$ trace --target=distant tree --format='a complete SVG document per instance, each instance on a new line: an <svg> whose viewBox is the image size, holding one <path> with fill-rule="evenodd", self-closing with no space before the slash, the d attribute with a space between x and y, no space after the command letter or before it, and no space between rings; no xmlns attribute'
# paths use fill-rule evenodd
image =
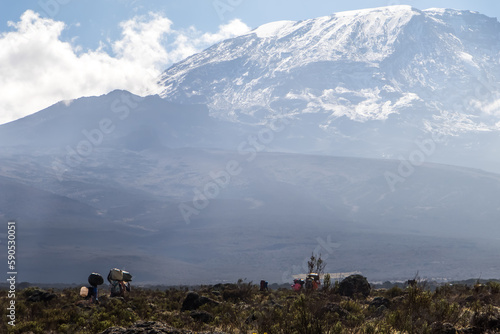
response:
<svg viewBox="0 0 500 334"><path fill-rule="evenodd" d="M308 272L310 273L314 272L314 271L316 264L316 260L317 262L315 255L314 257L314 253L312 253L310 260L308 262Z"/></svg>
<svg viewBox="0 0 500 334"><path fill-rule="evenodd" d="M324 275L323 284L323 289L327 291L330 289L331 285L331 275L328 273Z"/></svg>
<svg viewBox="0 0 500 334"><path fill-rule="evenodd" d="M318 273L320 275L323 273L326 266L326 264L322 259L320 254L317 260L316 265L316 269L315 267L316 273Z"/></svg>
<svg viewBox="0 0 500 334"><path fill-rule="evenodd" d="M317 257L312 253L310 258L308 262L308 267L309 273L318 273L320 276L324 271L326 265L325 261L321 258L321 254Z"/></svg>

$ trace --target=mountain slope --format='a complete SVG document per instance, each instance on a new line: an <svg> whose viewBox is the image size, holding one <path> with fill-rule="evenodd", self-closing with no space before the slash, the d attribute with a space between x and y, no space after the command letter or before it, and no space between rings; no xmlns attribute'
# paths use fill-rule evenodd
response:
<svg viewBox="0 0 500 334"><path fill-rule="evenodd" d="M411 151L415 141L438 134L444 138L440 144L447 152L433 154L429 161L461 165L500 171L500 160L490 158L498 155L500 95L500 22L475 12L440 9L419 10L408 6L391 6L343 13L298 22L286 21L271 23L257 28L248 34L224 41L169 68L162 76L163 91L161 95L165 99L182 103L205 103L212 115L238 123L268 124L274 119L287 119L291 121L286 130L287 140L273 142L270 150L380 158L405 156Z"/></svg>
<svg viewBox="0 0 500 334"><path fill-rule="evenodd" d="M484 255L499 251L493 236L497 235L498 199L500 195L500 176L482 171L428 164L421 166L392 191L385 176L387 172L398 173L399 161L327 157L277 153L261 153L248 162L250 155L224 151L192 149L151 149L140 151L99 147L80 165L67 171L60 182L47 162L55 156L26 156L7 159L2 155L1 174L20 184L14 194L3 182L0 215L4 217L19 217L19 236L26 245L18 251L24 263L22 280L50 282L55 271L60 280L71 282L85 276L85 271L118 266L127 268L135 274L139 282L179 284L235 280L244 276L255 281L263 277L272 281L287 282L290 274L300 273L303 259L320 245L322 254L330 256L328 271L338 272L361 271L372 279L399 279L413 275L416 270L431 277L470 277L478 274L495 275L497 259ZM229 179L225 173L229 162L238 163ZM27 206L33 211L31 215L21 214ZM25 168L14 168L20 160ZM75 266L78 270L64 271Z"/></svg>
<svg viewBox="0 0 500 334"><path fill-rule="evenodd" d="M392 114L424 107L433 112L451 112L450 105L463 102L462 97L474 98L475 89L487 84L491 94L499 90L500 24L497 20L472 12L434 9L422 11L406 6L394 6L367 10L339 13L330 16L298 22L275 22L260 27L245 35L224 41L168 69L163 76L164 91L161 96L174 101L207 103L214 114L231 118L266 110L266 116L272 116L272 111L280 108L307 113L323 112L328 115L322 125L329 126L328 121L342 116L359 121L386 119ZM475 115L483 114L481 109L475 108ZM493 101L479 101L483 104L494 101L495 96L489 96ZM457 98L448 102L451 93ZM257 120L265 118L256 116Z"/></svg>
<svg viewBox="0 0 500 334"><path fill-rule="evenodd" d="M232 124L209 117L207 108L202 105L181 105L168 102L156 96L139 97L126 91L116 90L105 95L94 97L84 97L71 101L62 101L37 113L7 124L0 125L0 147L17 150L46 148L66 152L81 151L83 156L98 147L118 146L134 150L139 150L156 147L227 147L227 138L237 138L240 128Z"/></svg>

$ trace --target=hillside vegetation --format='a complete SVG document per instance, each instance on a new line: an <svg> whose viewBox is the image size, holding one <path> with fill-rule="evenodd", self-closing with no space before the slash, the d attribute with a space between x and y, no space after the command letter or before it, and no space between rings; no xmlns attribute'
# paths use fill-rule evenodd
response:
<svg viewBox="0 0 500 334"><path fill-rule="evenodd" d="M110 298L108 292L102 288L99 305L94 305L80 297L78 288L52 289L45 291L35 287L31 287L18 291L16 302L16 326L8 326L6 321L2 321L1 333L32 333L36 334L57 333L88 334L93 333L113 334L124 333L268 333L299 334L332 333L497 333L500 329L500 284L494 281L471 285L464 284L444 285L431 289L422 283L405 287L394 286L388 289L372 289L366 297L359 293L349 296L336 284L314 291L297 292L283 288L260 292L258 286L241 281L235 284L221 284L210 286L202 286L190 292L187 287L149 289L137 288L124 298ZM0 290L1 309L5 310L8 306L7 290Z"/></svg>

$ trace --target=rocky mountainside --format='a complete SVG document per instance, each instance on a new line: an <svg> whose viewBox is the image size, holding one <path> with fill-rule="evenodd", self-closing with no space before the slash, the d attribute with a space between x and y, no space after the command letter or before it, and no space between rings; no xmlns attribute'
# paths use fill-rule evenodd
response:
<svg viewBox="0 0 500 334"><path fill-rule="evenodd" d="M162 77L164 88L161 96L170 101L207 104L212 115L237 122L262 124L286 116L294 120L289 137L294 143L276 142L276 150L298 150L330 154L395 158L408 149L414 139L436 133L446 135L449 154L432 157L437 162L470 165L470 160L481 161L474 166L500 170L500 164L488 162L489 157L497 153L500 103L500 22L475 12L440 9L419 10L408 6L391 6L343 13L297 22L285 21L266 24L245 35L224 41L169 68ZM460 159L452 157L465 150L482 152L477 156ZM299 137L307 144L296 146Z"/></svg>
<svg viewBox="0 0 500 334"><path fill-rule="evenodd" d="M421 11L408 6L394 6L367 10L338 13L333 15L299 22L285 21L266 24L245 35L224 41L168 69L163 76L164 91L161 96L172 101L207 103L214 114L236 119L251 114L259 121L273 116L272 112L281 108L292 112L325 114L325 122L318 125L329 128L331 121L343 116L355 121L385 120L391 115L424 108L431 114L450 112L459 113L466 111L469 116L477 116L493 111L483 107L499 98L497 94L474 99L477 88L489 89L491 94L498 92L500 76L500 24L497 20L474 12L437 9ZM470 109L456 111L455 104L462 104L464 98L470 98ZM467 127L454 130L472 130L480 128L497 128L492 125L481 127L477 121Z"/></svg>

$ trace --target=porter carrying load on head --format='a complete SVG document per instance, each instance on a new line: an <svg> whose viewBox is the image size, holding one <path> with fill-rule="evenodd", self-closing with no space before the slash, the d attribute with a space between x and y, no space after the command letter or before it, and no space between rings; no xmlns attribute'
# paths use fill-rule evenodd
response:
<svg viewBox="0 0 500 334"><path fill-rule="evenodd" d="M114 268L110 270L107 278L111 286L111 297L124 297L126 291L130 292L131 289L130 285L130 281L132 281L132 275L127 271L125 271L120 269Z"/></svg>
<svg viewBox="0 0 500 334"><path fill-rule="evenodd" d="M98 273L91 273L88 278L88 281L91 286L89 287L82 287L80 290L80 295L86 299L91 299L92 303L98 304L99 303L98 298L98 285L103 285L104 281L103 277Z"/></svg>
<svg viewBox="0 0 500 334"><path fill-rule="evenodd" d="M315 273L309 273L306 278L306 289L311 290L316 290L320 287L321 283L320 282L320 278L319 274Z"/></svg>

